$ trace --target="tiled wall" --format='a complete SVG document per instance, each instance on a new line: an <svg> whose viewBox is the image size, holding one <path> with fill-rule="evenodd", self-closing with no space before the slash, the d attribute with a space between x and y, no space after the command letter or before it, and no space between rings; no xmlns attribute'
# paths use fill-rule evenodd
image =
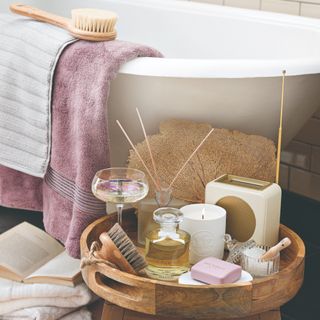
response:
<svg viewBox="0 0 320 320"><path fill-rule="evenodd" d="M281 177L281 184L283 188L316 200L320 202L320 109L306 124L304 127L282 154ZM277 12L311 17L316 18L320 18L320 0L290 1L292 0L192 0L196 2L202 2L237 7Z"/></svg>
<svg viewBox="0 0 320 320"><path fill-rule="evenodd" d="M191 1L209 3L243 8L254 9L269 11L285 13L289 14L307 16L311 17L320 18L320 0L306 0L302 1L282 0L193 0Z"/></svg>
<svg viewBox="0 0 320 320"><path fill-rule="evenodd" d="M282 153L282 186L291 191L314 199L320 201L320 110L314 114L314 115L290 144Z"/></svg>

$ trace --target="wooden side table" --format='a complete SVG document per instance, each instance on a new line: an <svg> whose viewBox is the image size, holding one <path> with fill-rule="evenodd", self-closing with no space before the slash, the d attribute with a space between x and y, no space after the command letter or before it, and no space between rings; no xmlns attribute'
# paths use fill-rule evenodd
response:
<svg viewBox="0 0 320 320"><path fill-rule="evenodd" d="M101 320L187 320L182 318L175 318L161 317L153 316L136 312L135 311L127 310L116 305L111 304L106 301L104 307L102 315ZM277 310L272 310L258 315L235 319L233 320L281 320L281 314L279 309L275 309Z"/></svg>

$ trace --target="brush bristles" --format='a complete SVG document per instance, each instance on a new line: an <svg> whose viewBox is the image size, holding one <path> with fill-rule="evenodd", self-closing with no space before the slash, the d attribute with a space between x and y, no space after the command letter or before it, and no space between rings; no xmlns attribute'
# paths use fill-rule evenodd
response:
<svg viewBox="0 0 320 320"><path fill-rule="evenodd" d="M117 222L107 233L116 246L124 257L133 268L136 272L137 272L146 267L148 265L147 264L143 256L141 256L136 247L121 227Z"/></svg>
<svg viewBox="0 0 320 320"><path fill-rule="evenodd" d="M79 29L83 31L99 33L106 33L113 32L116 23L118 18L116 14L110 11L101 10L93 9L73 9L72 12L72 24L74 28Z"/></svg>

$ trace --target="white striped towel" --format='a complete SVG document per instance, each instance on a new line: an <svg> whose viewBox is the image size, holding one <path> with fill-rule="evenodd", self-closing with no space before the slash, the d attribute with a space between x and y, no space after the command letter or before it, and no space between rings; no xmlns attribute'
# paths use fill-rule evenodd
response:
<svg viewBox="0 0 320 320"><path fill-rule="evenodd" d="M75 310L92 302L97 298L95 296L90 290L84 282L74 287L50 284L27 284L0 278L0 319L5 316L7 316L15 311L41 307L54 307L62 309L59 312L67 311L59 317L69 312ZM57 313L57 309L51 309L51 312ZM49 311L45 308L42 313L43 314Z"/></svg>
<svg viewBox="0 0 320 320"><path fill-rule="evenodd" d="M65 31L60 28L26 18L8 14L0 14L0 164L13 169L38 177L44 177L50 159L51 137L51 96L54 70L59 57L65 47L75 40Z"/></svg>
<svg viewBox="0 0 320 320"><path fill-rule="evenodd" d="M2 316L0 314L0 320L59 320L92 320L91 312L86 309L85 307L80 309L65 308L53 307L48 307L35 307L22 309Z"/></svg>

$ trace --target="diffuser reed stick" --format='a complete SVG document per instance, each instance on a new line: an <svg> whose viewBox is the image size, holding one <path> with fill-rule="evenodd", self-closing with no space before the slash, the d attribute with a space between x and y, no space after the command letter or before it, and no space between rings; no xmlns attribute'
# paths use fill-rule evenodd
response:
<svg viewBox="0 0 320 320"><path fill-rule="evenodd" d="M283 70L282 75L282 82L281 101L280 120L278 135L277 157L276 166L276 183L279 184L280 168L281 153L282 139L282 130L283 116L284 100L285 82L285 78L286 72L287 71Z"/></svg>
<svg viewBox="0 0 320 320"><path fill-rule="evenodd" d="M151 173L141 156L136 148L129 137L125 130L122 126L120 122L117 119L116 122L120 128L131 146L137 155L139 159L143 165L153 182L157 189L158 189L158 187L157 183Z"/></svg>
<svg viewBox="0 0 320 320"><path fill-rule="evenodd" d="M155 162L151 149L148 137L147 136L144 124L143 122L139 111L137 107L136 110L136 111L142 128L145 139L149 153L151 160L153 168L154 173L155 175L155 179L157 183L158 187L157 190L160 191L160 181L156 168Z"/></svg>
<svg viewBox="0 0 320 320"><path fill-rule="evenodd" d="M180 174L186 166L191 159L196 153L203 144L214 130L214 128L213 127L210 131L204 138L198 146L192 153L181 168L173 179L169 186L170 189Z"/></svg>
<svg viewBox="0 0 320 320"><path fill-rule="evenodd" d="M160 191L160 186L155 179L151 173L149 169L139 153L137 149L132 142L127 133L119 121L120 120L116 120L116 122L122 131L131 146L135 152L152 180L157 190ZM214 130L214 128L212 128L197 147L192 153L179 170L167 189L169 190L175 182L178 177L183 170L192 158ZM149 143L145 130L140 114L138 109L136 109L145 137L148 145ZM152 154L151 150L150 145L148 147L151 158L152 159L155 172L156 174L156 169L154 160Z"/></svg>

